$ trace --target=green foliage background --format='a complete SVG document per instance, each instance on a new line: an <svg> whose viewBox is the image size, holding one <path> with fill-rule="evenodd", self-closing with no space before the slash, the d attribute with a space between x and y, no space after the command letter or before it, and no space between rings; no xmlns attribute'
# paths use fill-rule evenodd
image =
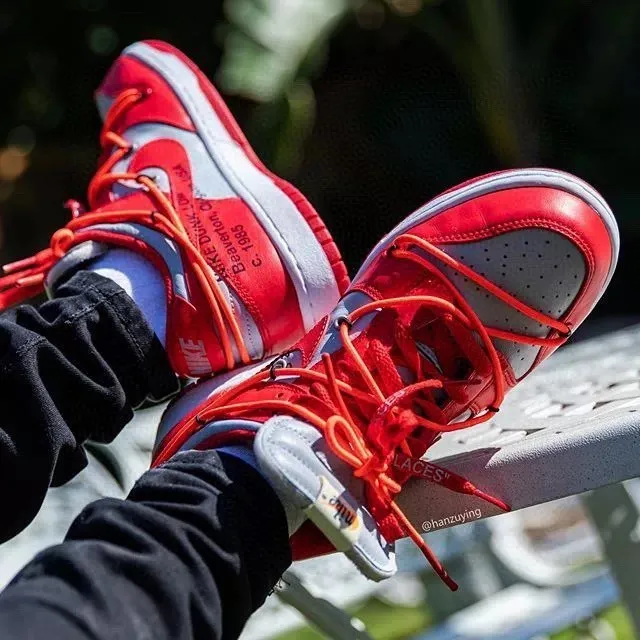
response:
<svg viewBox="0 0 640 640"><path fill-rule="evenodd" d="M0 102L0 258L6 260L38 249L67 217L60 205L67 197L82 197L98 154L98 120L90 97L110 63L124 45L141 38L165 38L185 50L218 83L260 155L274 169L294 181L310 197L333 231L352 270L356 268L376 240L402 217L437 192L474 175L504 167L546 165L571 171L593 183L609 199L624 229L621 270L598 313L636 314L636 304L627 286L638 265L640 233L637 184L640 98L640 4L635 0L604 2L581 0L228 0L224 2L100 0L64 0L54 3L24 0L0 6L0 75L3 98Z"/></svg>

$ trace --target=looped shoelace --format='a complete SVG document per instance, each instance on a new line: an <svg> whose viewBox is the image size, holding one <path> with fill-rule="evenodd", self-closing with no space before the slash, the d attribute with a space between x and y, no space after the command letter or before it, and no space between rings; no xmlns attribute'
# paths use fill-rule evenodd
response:
<svg viewBox="0 0 640 640"><path fill-rule="evenodd" d="M409 233L397 238L388 255L415 262L439 280L449 290L453 302L438 296L416 295L371 301L337 321L343 348L351 358L355 372L366 388L357 387L339 377L328 354L321 355L324 372L301 368L268 368L210 400L206 407L175 430L153 465L161 464L175 453L188 435L216 419L256 412L272 412L296 417L320 429L333 453L353 468L353 474L364 481L373 495L395 516L400 527L414 542L443 581L454 591L457 586L395 501L402 486L391 477L389 470L395 455L412 458L408 440L421 427L432 434L456 431L477 425L490 419L499 409L505 394L502 364L491 338L498 338L533 346L559 346L570 334L569 326L526 305L428 242ZM447 388L447 381L438 379L421 379L386 397L351 339L349 332L354 323L368 314L405 305L425 306L476 333L490 363L495 392L493 402L484 413L453 423L439 423L404 406L421 391ZM423 257L411 251L413 246L452 267L519 312L554 330L558 336L538 338L484 326L467 301L440 269ZM237 401L242 394L283 376L290 382L299 379L312 385L320 384L326 391L324 395L330 417L326 419L307 407L285 400ZM510 508L501 500L483 492L466 479L447 471L448 479L444 486L458 492L476 496L506 511ZM353 418L347 399L353 408L361 408L371 416L368 426L362 430ZM425 461L425 465L437 466Z"/></svg>
<svg viewBox="0 0 640 640"><path fill-rule="evenodd" d="M230 305L216 280L216 275L190 239L183 223L171 202L152 178L141 173L112 173L113 167L133 151L133 145L112 130L117 120L132 106L145 98L151 92L132 88L125 90L116 97L105 119L100 138L101 145L106 154L110 148L116 148L103 163L89 184L88 201L91 209L97 208L98 199L103 190L117 183L134 182L142 186L155 202L158 210L127 210L91 213L84 213L80 205L72 200L68 205L72 212L72 220L64 227L53 234L49 247L31 257L2 267L4 276L0 278L0 310L20 302L41 292L48 272L60 258L75 246L90 239L86 233L80 236L75 233L96 224L129 222L138 224L157 230L175 243L181 252L190 262L196 279L204 294L210 309L214 329L220 340L227 368L232 369L237 365L232 343L235 343L240 360L244 365L252 361Z"/></svg>

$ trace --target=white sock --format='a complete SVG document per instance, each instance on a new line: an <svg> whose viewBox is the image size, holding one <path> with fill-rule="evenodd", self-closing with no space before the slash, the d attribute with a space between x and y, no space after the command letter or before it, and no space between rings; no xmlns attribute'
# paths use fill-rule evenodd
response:
<svg viewBox="0 0 640 640"><path fill-rule="evenodd" d="M160 272L148 260L136 253L125 249L115 248L110 250L90 263L87 269L113 281L121 287L134 301L140 309L163 345L166 345L166 319L167 307L165 286Z"/></svg>

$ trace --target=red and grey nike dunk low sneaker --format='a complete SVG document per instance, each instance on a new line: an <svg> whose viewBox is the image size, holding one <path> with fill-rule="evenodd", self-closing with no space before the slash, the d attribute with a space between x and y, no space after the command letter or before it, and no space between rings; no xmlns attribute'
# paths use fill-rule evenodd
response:
<svg viewBox="0 0 640 640"><path fill-rule="evenodd" d="M449 586L456 587L394 500L412 473L457 492L473 494L507 510L509 505L456 475L421 458L443 432L463 429L487 420L498 410L507 392L555 350L585 318L605 290L616 266L619 238L615 220L605 201L592 187L572 175L547 169L525 169L500 172L467 182L434 199L404 220L373 249L339 306L291 350L264 367L231 378L199 384L169 407L158 434L154 464L160 464L179 450L211 448L245 443L252 446L260 469L271 482L286 508L295 558L301 559L335 548L345 552L370 578L379 579L394 573L393 540L410 535Z"/></svg>
<svg viewBox="0 0 640 640"><path fill-rule="evenodd" d="M104 123L100 140L104 153L88 191L89 210L85 211L75 202L72 221L53 235L50 247L31 258L5 267L0 284L0 309L23 300L46 288L50 292L62 275L116 246L140 253L162 271L167 290L167 350L176 373L183 376L198 377L248 363L290 347L332 309L348 284L347 273L333 240L315 210L298 190L273 174L259 161L214 87L192 61L168 44L153 41L131 44L114 63L95 95Z"/></svg>

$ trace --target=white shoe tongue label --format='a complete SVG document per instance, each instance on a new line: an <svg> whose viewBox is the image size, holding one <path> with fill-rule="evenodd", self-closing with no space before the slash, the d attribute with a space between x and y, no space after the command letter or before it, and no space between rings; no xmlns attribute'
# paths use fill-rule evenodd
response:
<svg viewBox="0 0 640 640"><path fill-rule="evenodd" d="M359 509L348 501L342 491L336 487L324 476L320 476L320 489L314 503L307 507L306 514L339 551L345 551L352 547L358 540L363 526L363 519Z"/></svg>

